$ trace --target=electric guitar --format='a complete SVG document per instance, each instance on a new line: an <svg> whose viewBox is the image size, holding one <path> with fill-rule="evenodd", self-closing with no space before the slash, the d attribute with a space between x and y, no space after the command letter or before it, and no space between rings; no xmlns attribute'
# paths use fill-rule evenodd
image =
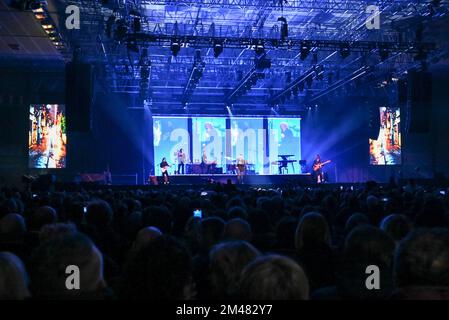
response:
<svg viewBox="0 0 449 320"><path fill-rule="evenodd" d="M314 171L318 171L320 169L325 165L332 162L330 161L332 160L328 160L328 161L323 162L319 164L315 164L313 165L313 169Z"/></svg>
<svg viewBox="0 0 449 320"><path fill-rule="evenodd" d="M163 173L167 172L168 168L172 166L169 166L171 165L163 167L161 169L162 173Z"/></svg>

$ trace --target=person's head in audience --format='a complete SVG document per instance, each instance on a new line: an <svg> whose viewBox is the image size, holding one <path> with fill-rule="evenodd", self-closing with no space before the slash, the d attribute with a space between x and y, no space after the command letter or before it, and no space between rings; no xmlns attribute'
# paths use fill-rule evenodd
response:
<svg viewBox="0 0 449 320"><path fill-rule="evenodd" d="M0 219L0 234L5 237L11 240L18 240L25 234L26 230L26 226L24 218L18 214L8 214Z"/></svg>
<svg viewBox="0 0 449 320"><path fill-rule="evenodd" d="M259 255L259 251L246 241L230 241L228 242L220 243L212 248L210 252L210 279L213 298L231 298L236 296L240 279L241 273L245 266L252 261Z"/></svg>
<svg viewBox="0 0 449 320"><path fill-rule="evenodd" d="M225 226L225 222L221 219L216 217L209 217L211 218L206 218L200 221L198 226L197 233L197 238L200 249L204 250L208 250L214 245L223 239Z"/></svg>
<svg viewBox="0 0 449 320"><path fill-rule="evenodd" d="M86 222L90 225L100 229L107 227L111 224L113 217L113 212L110 206L107 201L101 200L97 200L88 204L87 208L86 217Z"/></svg>
<svg viewBox="0 0 449 320"><path fill-rule="evenodd" d="M272 229L273 229L271 225L270 216L264 211L260 209L251 209L248 216L248 221L251 225L254 234L266 234L272 231Z"/></svg>
<svg viewBox="0 0 449 320"><path fill-rule="evenodd" d="M149 226L151 227L146 227L141 229L138 233L136 237L136 239L134 243L134 250L139 250L141 249L150 243L150 242L159 237L162 236L162 233L158 228Z"/></svg>
<svg viewBox="0 0 449 320"><path fill-rule="evenodd" d="M315 212L311 212L304 215L300 220L297 227L295 235L295 246L298 251L300 251L310 246L321 244L325 244L330 245L330 232L328 224L325 218L320 214Z"/></svg>
<svg viewBox="0 0 449 320"><path fill-rule="evenodd" d="M238 218L235 218L228 221L225 226L225 239L230 240L239 240L251 242L252 234L251 227L248 222L242 219Z"/></svg>
<svg viewBox="0 0 449 320"><path fill-rule="evenodd" d="M421 209L415 218L414 222L416 227L428 228L443 227L448 228L449 224L448 209L441 200L429 195L424 196L424 202Z"/></svg>
<svg viewBox="0 0 449 320"><path fill-rule="evenodd" d="M228 219L232 219L239 218L244 219L246 220L248 218L246 209L240 206L233 206L235 207L231 207L227 212Z"/></svg>
<svg viewBox="0 0 449 320"><path fill-rule="evenodd" d="M35 211L31 217L31 229L34 231L39 231L43 226L47 224L51 224L56 222L58 217L57 216L56 210L49 206L43 206L41 207L40 207Z"/></svg>
<svg viewBox="0 0 449 320"><path fill-rule="evenodd" d="M75 224L69 223L55 223L53 224L48 224L42 227L39 233L39 237L40 243L53 239L58 238L64 237L69 235L73 235L77 233L77 228Z"/></svg>
<svg viewBox="0 0 449 320"><path fill-rule="evenodd" d="M363 263L381 263L386 266L391 266L395 245L393 239L380 229L375 227L362 225L355 228L347 235L344 245L344 255L346 259Z"/></svg>
<svg viewBox="0 0 449 320"><path fill-rule="evenodd" d="M240 297L244 299L253 300L307 300L309 297L309 285L307 277L302 268L293 260L284 256L274 255L266 255L258 258L247 266L242 273L240 287Z"/></svg>
<svg viewBox="0 0 449 320"><path fill-rule="evenodd" d="M172 236L163 235L156 238L151 241L137 253L128 270L125 281L126 285L122 294L124 298L139 299L168 300L175 300L192 299L195 295L195 290L192 278L192 271L191 258L187 248Z"/></svg>
<svg viewBox="0 0 449 320"><path fill-rule="evenodd" d="M21 300L31 297L28 289L28 276L23 263L17 256L9 252L0 252L0 300Z"/></svg>
<svg viewBox="0 0 449 320"><path fill-rule="evenodd" d="M432 229L418 229L410 233L400 244L395 256L394 271L395 283L398 288L417 287L445 287L449 290L449 230L440 228Z"/></svg>
<svg viewBox="0 0 449 320"><path fill-rule="evenodd" d="M103 298L103 289L107 287L103 275L103 259L102 255L90 239L81 233L76 233L65 236L53 238L41 244L32 254L30 266L30 286L33 296L40 298L49 298L53 299L62 298ZM79 271L79 290L69 290L67 287L68 276L67 271L69 266L76 266ZM77 272L72 270L73 278L73 282L68 281L70 285L77 286L76 276Z"/></svg>
<svg viewBox="0 0 449 320"><path fill-rule="evenodd" d="M170 234L172 230L173 223L171 214L168 208L164 206L152 206L144 210L143 215L143 222L145 226L153 226L159 229L162 233L166 234Z"/></svg>
<svg viewBox="0 0 449 320"><path fill-rule="evenodd" d="M298 220L293 217L283 217L278 223L276 227L276 235L277 247L280 249L295 249L295 234L298 224Z"/></svg>
<svg viewBox="0 0 449 320"><path fill-rule="evenodd" d="M344 230L346 236L347 235L348 235L355 227L363 225L368 225L370 224L369 220L367 216L361 213L355 213L350 216L346 222Z"/></svg>
<svg viewBox="0 0 449 320"><path fill-rule="evenodd" d="M1 218L5 215L12 213L19 213L19 208L15 199L13 198L9 198L0 203L0 218Z"/></svg>
<svg viewBox="0 0 449 320"><path fill-rule="evenodd" d="M407 216L403 215L396 214L392 214L384 218L381 223L380 228L384 231L397 243L407 236L407 234L412 230L412 224L410 220Z"/></svg>

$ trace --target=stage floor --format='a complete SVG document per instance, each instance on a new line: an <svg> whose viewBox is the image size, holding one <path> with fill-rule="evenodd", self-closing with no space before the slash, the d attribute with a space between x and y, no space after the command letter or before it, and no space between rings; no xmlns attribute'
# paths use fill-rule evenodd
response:
<svg viewBox="0 0 449 320"><path fill-rule="evenodd" d="M284 185L289 183L300 184L308 184L312 183L312 178L310 173L305 174L274 175L247 175L243 176L243 184L252 185ZM192 174L188 175L170 175L170 185L192 185L205 184L213 182L226 183L229 179L233 184L237 184L238 180L237 175L229 174ZM157 177L159 185L163 182L162 177Z"/></svg>

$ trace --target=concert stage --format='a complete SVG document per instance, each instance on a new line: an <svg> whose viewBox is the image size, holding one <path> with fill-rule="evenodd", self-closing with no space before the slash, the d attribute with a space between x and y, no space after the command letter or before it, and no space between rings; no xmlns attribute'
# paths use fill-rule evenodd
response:
<svg viewBox="0 0 449 320"><path fill-rule="evenodd" d="M311 174L307 173L307 174L274 175L247 175L243 176L243 184L252 185L285 185L291 183L298 185L304 185L312 183ZM213 182L226 183L229 179L234 184L238 184L237 175L223 174L200 174L196 175L170 175L170 185L199 185ZM162 184L162 178L157 176L158 183Z"/></svg>

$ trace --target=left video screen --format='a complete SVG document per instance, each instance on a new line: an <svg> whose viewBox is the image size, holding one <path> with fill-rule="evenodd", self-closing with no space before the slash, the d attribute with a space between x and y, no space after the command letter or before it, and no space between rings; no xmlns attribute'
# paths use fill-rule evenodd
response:
<svg viewBox="0 0 449 320"><path fill-rule="evenodd" d="M47 168L56 169L65 168L66 164L67 150L66 151L67 141L67 134L65 106L58 104L32 104L29 110L29 168L43 169Z"/></svg>

